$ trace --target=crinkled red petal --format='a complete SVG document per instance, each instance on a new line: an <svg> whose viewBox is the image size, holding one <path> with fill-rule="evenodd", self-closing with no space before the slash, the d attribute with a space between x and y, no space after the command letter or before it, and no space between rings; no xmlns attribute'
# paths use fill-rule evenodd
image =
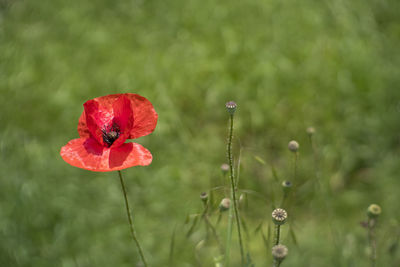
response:
<svg viewBox="0 0 400 267"><path fill-rule="evenodd" d="M126 96L131 102L131 106L133 114L133 124L129 134L128 139L134 139L143 136L147 135L154 131L157 123L158 116L152 105L150 101L145 98L141 96L136 94L127 93L125 94L116 94L99 97L92 100L96 101L105 109L112 110L113 103L122 95ZM81 115L79 121L78 128L78 132L81 137L90 137L90 132L87 124L85 110Z"/></svg>
<svg viewBox="0 0 400 267"><path fill-rule="evenodd" d="M128 139L133 139L141 137L149 134L153 132L157 124L158 116L153 106L150 101L140 95L127 93L126 96L130 99L133 112L133 126L130 132Z"/></svg>
<svg viewBox="0 0 400 267"><path fill-rule="evenodd" d="M119 146L125 142L128 137L129 137L133 122L133 114L130 101L125 95L121 95L113 104L113 112L114 116L113 121L113 125L116 124L119 128L121 132L119 138L112 143L112 147L116 147Z"/></svg>
<svg viewBox="0 0 400 267"><path fill-rule="evenodd" d="M104 117L98 116L101 114L100 110L100 106L98 102L94 100L90 100L84 103L84 108L86 117L86 121L87 127L92 137L94 137L98 142L100 144L104 146L105 145L102 136L103 135L102 131L103 123L107 121L105 120L110 117L109 111L108 114L104 114L106 112L101 112L103 113Z"/></svg>
<svg viewBox="0 0 400 267"><path fill-rule="evenodd" d="M104 172L120 170L134 166L140 165L142 166L149 165L152 160L152 155L148 150L139 144L135 143L125 143L117 147L108 148L101 145L95 140L92 138L80 138L72 140L62 147L60 153L61 157L68 163L73 166L91 171Z"/></svg>

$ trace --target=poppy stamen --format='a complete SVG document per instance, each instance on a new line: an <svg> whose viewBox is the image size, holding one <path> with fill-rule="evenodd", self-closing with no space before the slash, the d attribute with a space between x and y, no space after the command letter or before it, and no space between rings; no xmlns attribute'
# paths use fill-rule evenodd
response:
<svg viewBox="0 0 400 267"><path fill-rule="evenodd" d="M109 148L114 142L114 141L118 139L120 135L120 130L118 126L114 123L111 127L104 127L102 131L103 135L102 134L103 140L108 146Z"/></svg>

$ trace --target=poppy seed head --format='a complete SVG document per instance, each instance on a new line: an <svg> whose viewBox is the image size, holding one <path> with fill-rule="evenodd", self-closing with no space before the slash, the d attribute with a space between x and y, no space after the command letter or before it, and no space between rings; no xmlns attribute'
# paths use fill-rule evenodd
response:
<svg viewBox="0 0 400 267"><path fill-rule="evenodd" d="M225 105L227 109L227 111L231 114L229 115L233 115L235 113L237 106L237 105L234 101L230 101L225 104Z"/></svg>
<svg viewBox="0 0 400 267"><path fill-rule="evenodd" d="M377 218L381 213L381 207L378 205L376 204L372 204L368 207L367 212L368 217L373 218Z"/></svg>
<svg viewBox="0 0 400 267"><path fill-rule="evenodd" d="M289 142L288 146L289 150L293 152L297 152L299 148L299 145L297 141L292 140L292 141Z"/></svg>
<svg viewBox="0 0 400 267"><path fill-rule="evenodd" d="M272 249L272 254L275 260L281 261L287 256L288 252L288 250L286 246L285 245L277 244L279 245L275 245Z"/></svg>
<svg viewBox="0 0 400 267"><path fill-rule="evenodd" d="M272 212L272 218L273 222L277 225L283 225L286 221L287 217L287 213L284 209L278 208Z"/></svg>

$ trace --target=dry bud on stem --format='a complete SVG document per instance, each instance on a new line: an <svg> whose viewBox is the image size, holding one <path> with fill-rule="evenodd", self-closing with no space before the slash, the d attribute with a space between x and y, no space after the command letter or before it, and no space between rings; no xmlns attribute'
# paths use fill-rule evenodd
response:
<svg viewBox="0 0 400 267"><path fill-rule="evenodd" d="M272 254L275 260L281 261L287 256L288 252L288 250L286 246L281 244L277 245L275 245L272 249Z"/></svg>
<svg viewBox="0 0 400 267"><path fill-rule="evenodd" d="M237 108L237 104L234 101L230 101L225 104L225 105L230 115L233 115L235 112Z"/></svg>
<svg viewBox="0 0 400 267"><path fill-rule="evenodd" d="M219 206L220 211L223 212L229 210L231 201L229 198L226 198L222 199L222 200Z"/></svg>
<svg viewBox="0 0 400 267"><path fill-rule="evenodd" d="M286 221L287 217L287 213L284 209L278 208L272 212L272 218L273 222L277 225L283 225Z"/></svg>
<svg viewBox="0 0 400 267"><path fill-rule="evenodd" d="M288 146L289 150L293 152L297 152L299 148L299 145L297 141L292 140L292 141L289 142Z"/></svg>

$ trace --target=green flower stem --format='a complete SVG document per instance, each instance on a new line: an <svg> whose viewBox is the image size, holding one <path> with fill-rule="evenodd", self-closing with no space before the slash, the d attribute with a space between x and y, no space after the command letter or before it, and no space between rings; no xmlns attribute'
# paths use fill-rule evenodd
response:
<svg viewBox="0 0 400 267"><path fill-rule="evenodd" d="M239 242L241 257L241 261L243 267L244 264L244 259L245 259L242 239L240 225L240 221L236 198L236 190L234 176L233 161L232 150L233 128L233 114L231 114L230 117L230 125L229 130L228 145L227 149L228 155L228 161L230 169L231 194L233 202L233 209L235 213ZM226 260L229 256L229 250L227 247ZM232 220L231 207L230 210L229 219ZM230 231L231 231L231 226L230 224L230 228L228 224L228 231ZM230 240L230 233L228 232L228 237ZM227 246L228 248L228 243Z"/></svg>
<svg viewBox="0 0 400 267"><path fill-rule="evenodd" d="M279 267L282 261L281 261L274 259L273 263L273 267Z"/></svg>
<svg viewBox="0 0 400 267"><path fill-rule="evenodd" d="M371 267L375 267L376 265L376 257L377 259L376 250L376 246L375 229L376 219L370 218L368 220L368 238L370 249L371 249L370 254Z"/></svg>
<svg viewBox="0 0 400 267"><path fill-rule="evenodd" d="M290 195L288 195L287 203L289 212L292 214L291 210L294 202L296 198L297 190L299 184L297 180L297 172L298 166L297 168L298 162L298 153L297 151L292 154L294 154L293 163L293 180L292 189Z"/></svg>
<svg viewBox="0 0 400 267"><path fill-rule="evenodd" d="M227 267L229 266L230 254L231 239L232 233L233 215L233 210L232 205L230 205L229 210L228 218L227 235L225 251L225 265L223 265ZM232 198L232 192L231 194L231 200Z"/></svg>
<svg viewBox="0 0 400 267"><path fill-rule="evenodd" d="M280 225L275 225L275 236L274 245L278 245L280 241Z"/></svg>
<svg viewBox="0 0 400 267"><path fill-rule="evenodd" d="M206 224L207 228L207 233L209 228L210 229L211 229L213 236L216 241L221 254L223 254L223 247L221 243L215 227L212 224L209 219L208 214L208 204L206 204L205 207L204 211L202 215L202 217L204 220Z"/></svg>
<svg viewBox="0 0 400 267"><path fill-rule="evenodd" d="M132 216L130 210L126 191L124 182L122 176L121 171L118 171L118 173L120 180L123 193L125 201L126 208L128 219L130 225L130 229L132 237L138 249L140 256L145 267L149 266L148 265L142 249L140 244L136 236L136 232L133 223Z"/></svg>
<svg viewBox="0 0 400 267"><path fill-rule="evenodd" d="M296 184L297 170L297 166L298 156L298 152L295 152L294 155L294 165L293 176L293 180Z"/></svg>

